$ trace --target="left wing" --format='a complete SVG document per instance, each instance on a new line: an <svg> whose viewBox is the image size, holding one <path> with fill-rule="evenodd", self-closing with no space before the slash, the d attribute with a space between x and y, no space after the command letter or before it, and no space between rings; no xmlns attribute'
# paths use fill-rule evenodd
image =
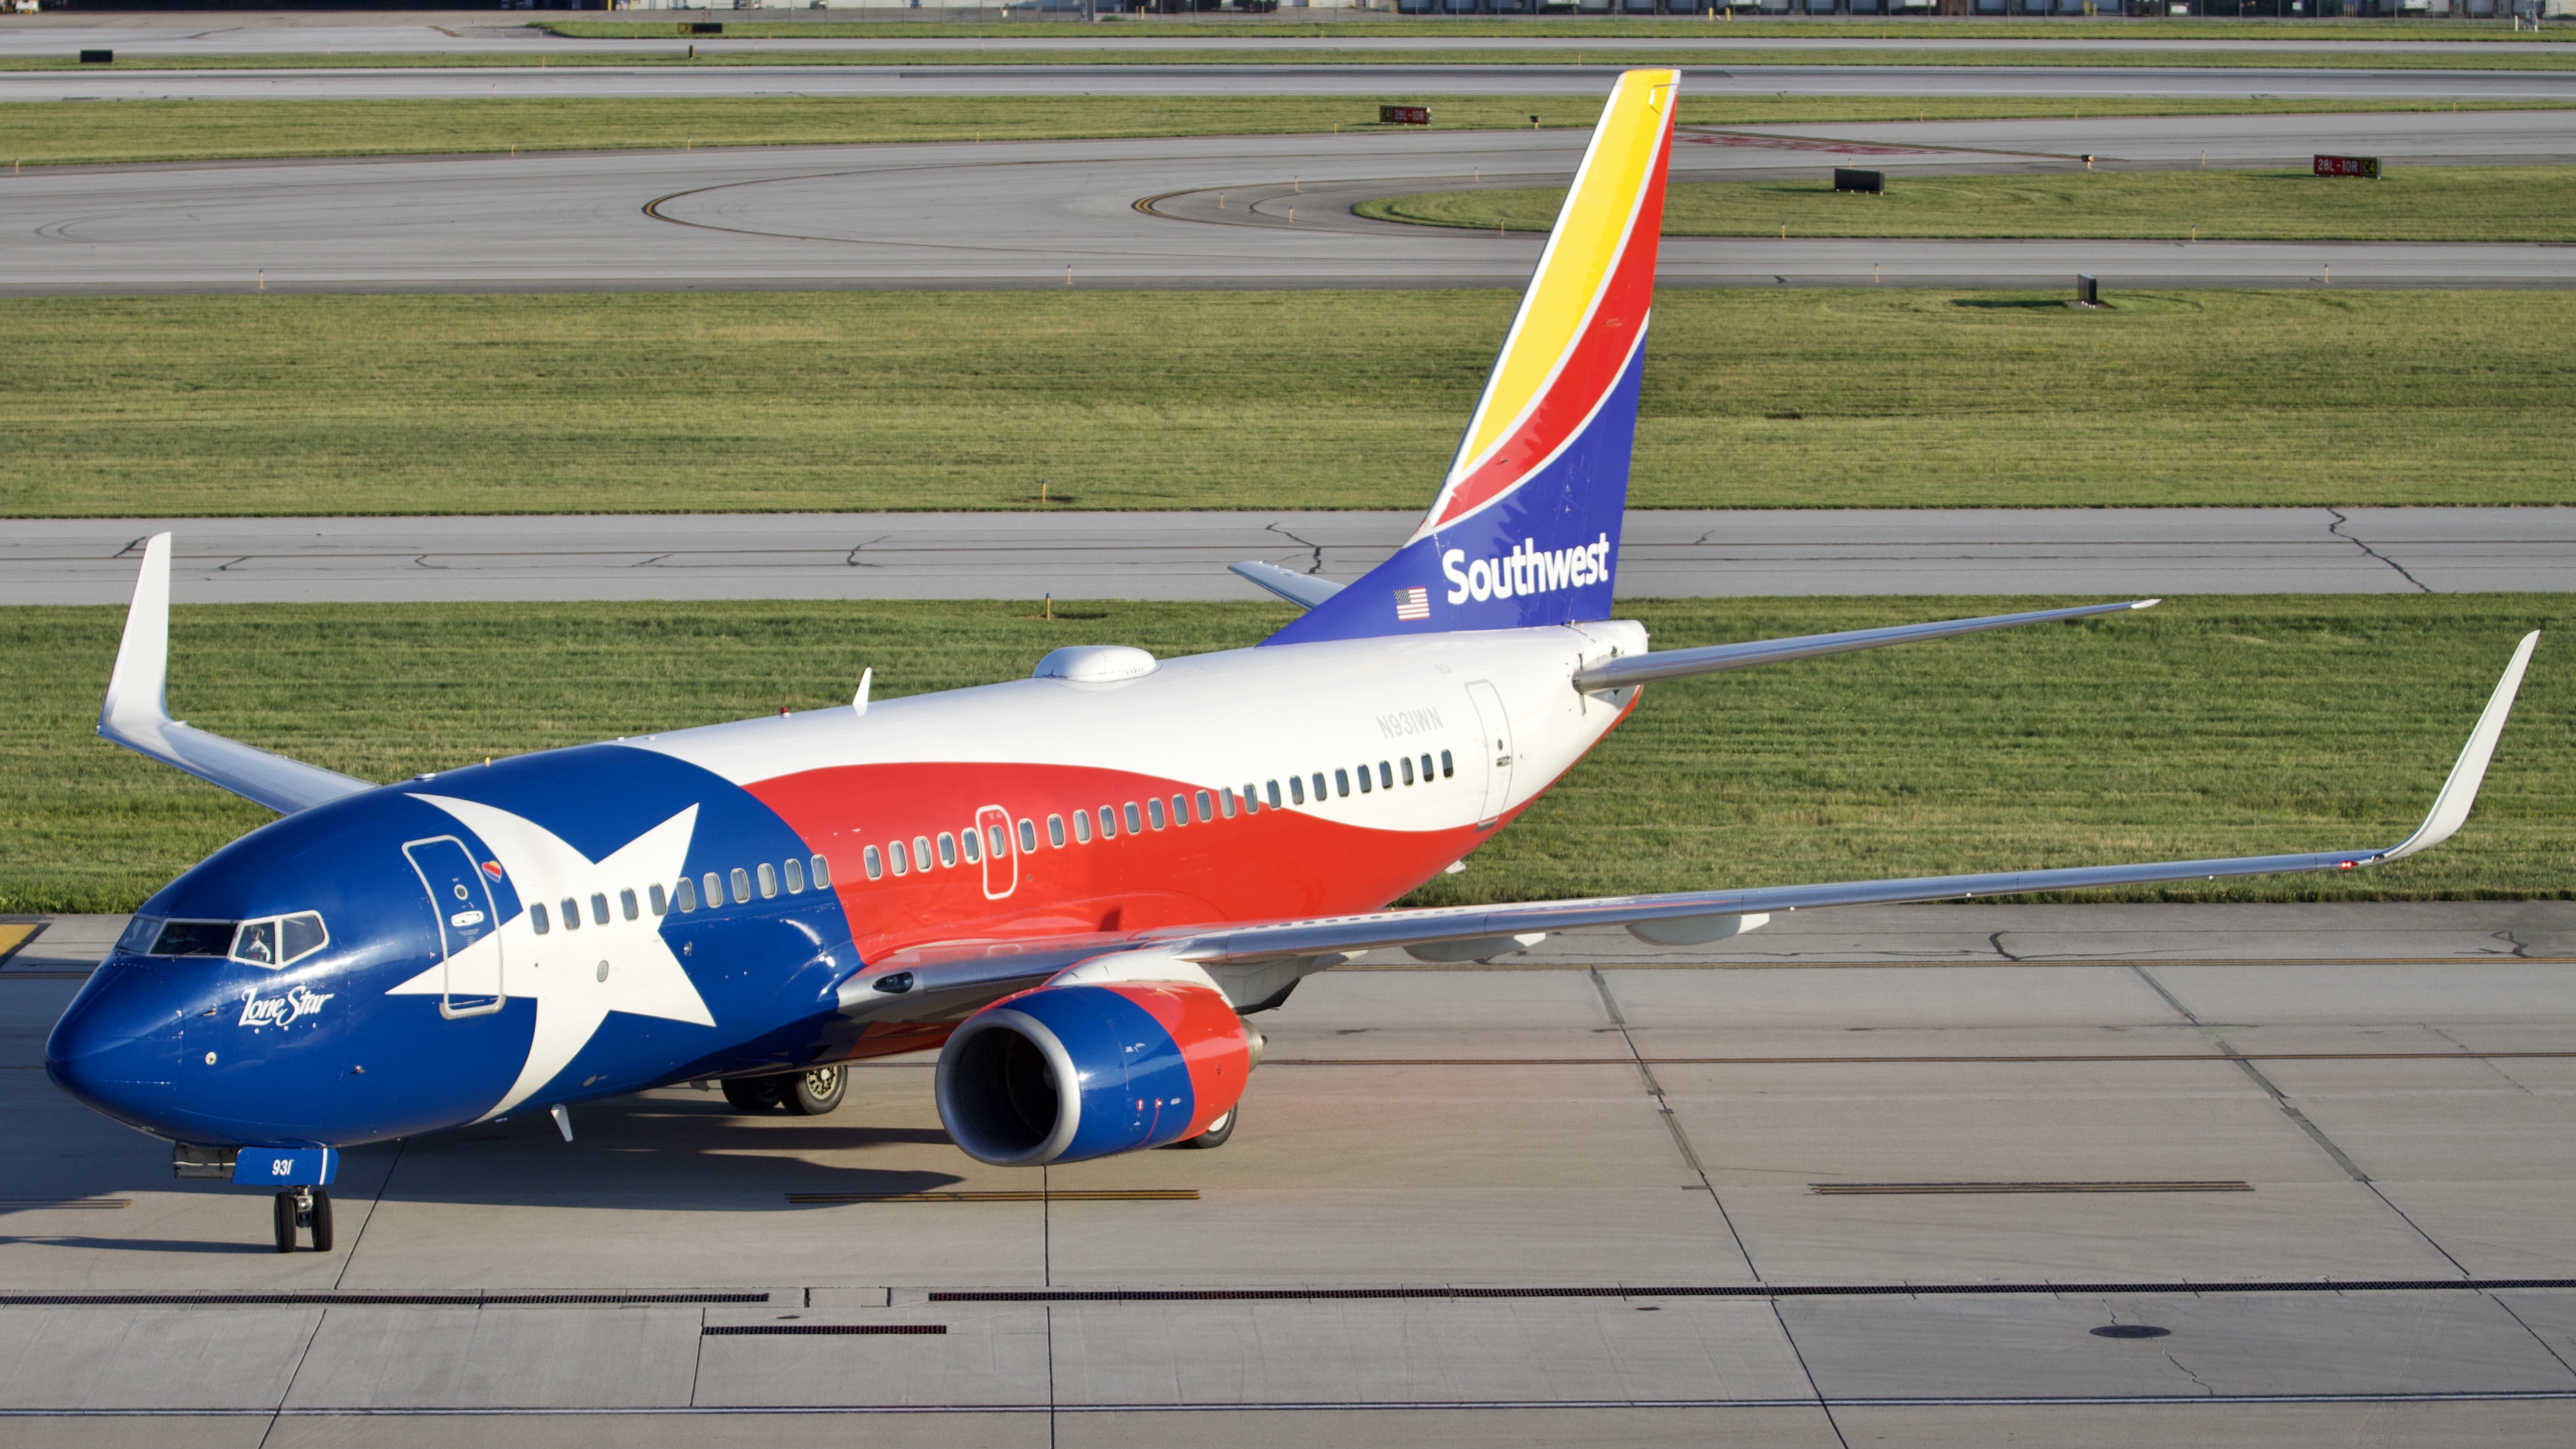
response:
<svg viewBox="0 0 2576 1449"><path fill-rule="evenodd" d="M1674 944L1732 934L1766 913L1832 906L1930 901L2276 873L2352 869L2402 858L2446 841L2465 822L2540 635L2535 631L2523 638L2422 825L2402 842L2385 848L1698 892L1412 911L1256 925L1201 934L1173 946L1175 956L1204 963L1251 963L1268 959L1489 940L1497 951L1513 949L1504 939L1583 926L1625 925L1644 937Z"/></svg>
<svg viewBox="0 0 2576 1449"><path fill-rule="evenodd" d="M1003 994L1043 984L1072 967L1108 967L1123 980L1203 979L1221 988L1239 1011L1255 1011L1279 1003L1299 978L1369 950L1407 948L1426 959L1464 961L1511 951L1572 927L1620 925L1646 940L1674 946L1714 940L1759 926L1774 912L1834 906L1946 900L2274 873L2353 869L2400 859L2446 841L2465 823L2536 646L2538 631L2523 637L2426 817L2403 842L2384 848L1447 908L1388 911L1337 917L1012 941L963 942L914 948L874 962L839 986L839 1009L854 1019L952 1024Z"/></svg>

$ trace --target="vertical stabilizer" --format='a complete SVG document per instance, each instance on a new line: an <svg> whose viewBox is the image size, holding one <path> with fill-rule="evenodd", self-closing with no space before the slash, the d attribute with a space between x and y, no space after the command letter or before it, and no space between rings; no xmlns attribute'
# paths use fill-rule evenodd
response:
<svg viewBox="0 0 2576 1449"><path fill-rule="evenodd" d="M1625 502L1677 93L1677 71L1637 70L1624 73L1613 91L1437 500L1415 534L1393 558L1264 642L1277 644L1412 633L1525 627L1608 617Z"/></svg>

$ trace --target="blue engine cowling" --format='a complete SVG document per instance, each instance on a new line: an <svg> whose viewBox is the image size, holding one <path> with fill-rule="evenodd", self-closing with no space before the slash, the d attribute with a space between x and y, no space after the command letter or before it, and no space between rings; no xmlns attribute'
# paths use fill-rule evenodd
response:
<svg viewBox="0 0 2576 1449"><path fill-rule="evenodd" d="M1190 983L1122 982L1042 987L996 1003L961 1024L946 1043L937 1068L936 1097L943 1122L958 1146L976 1159L999 1166L1077 1161L1162 1145L1198 1135L1235 1107L1252 1064L1251 1034L1221 993Z"/></svg>

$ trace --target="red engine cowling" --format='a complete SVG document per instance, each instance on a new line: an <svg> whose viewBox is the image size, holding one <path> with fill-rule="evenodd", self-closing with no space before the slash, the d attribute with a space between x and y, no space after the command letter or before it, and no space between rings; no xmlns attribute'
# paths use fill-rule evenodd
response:
<svg viewBox="0 0 2576 1449"><path fill-rule="evenodd" d="M1002 1166L1076 1161L1167 1144L1198 1135L1236 1106L1253 1064L1253 1035L1220 992L1195 983L1113 982L1047 985L995 1003L961 1024L946 1043L937 1068L936 1097L943 1122L960 1148L980 1160Z"/></svg>

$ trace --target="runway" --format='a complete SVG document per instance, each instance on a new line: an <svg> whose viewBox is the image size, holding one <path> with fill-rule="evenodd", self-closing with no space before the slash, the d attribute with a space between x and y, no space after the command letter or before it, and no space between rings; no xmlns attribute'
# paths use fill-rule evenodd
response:
<svg viewBox="0 0 2576 1449"><path fill-rule="evenodd" d="M0 295L176 292L870 287L1222 287L1521 286L1542 239L1362 221L1348 207L1362 197L1477 184L1535 184L1569 176L1587 139L1580 131L1116 140L74 168L0 178L9 223L0 233ZM1893 173L2070 169L2083 165L2300 165L2318 150L2382 155L2390 165L2576 161L2576 111L1954 122L1693 130L1676 145L1672 174L1684 180L1818 175L1858 160ZM2497 243L2186 243L2178 241L1840 241L1666 238L1658 276L1665 285L1862 285L2063 286L2085 271L2109 286L2562 286L2576 283L2576 247Z"/></svg>
<svg viewBox="0 0 2576 1449"><path fill-rule="evenodd" d="M0 604L121 604L130 598L142 539L174 531L174 597L181 603L641 599L1104 598L1253 601L1269 597L1225 568L1254 559L1348 583L1392 553L1419 520L1413 513L1200 513L528 516L355 519L14 520L0 539ZM2279 509L2230 510L1640 511L1629 513L1620 556L1619 594L1633 598L1811 595L1990 595L2559 591L2576 590L2576 509Z"/></svg>
<svg viewBox="0 0 2576 1449"><path fill-rule="evenodd" d="M67 70L0 72L0 101L121 100L847 96L1347 96L1387 101L1461 95L1606 95L1620 64L1477 63L1465 52L1456 64L1336 63L1322 54L1287 63L953 64L954 42L921 63L539 68L535 67L243 70ZM2264 68L1845 65L1738 63L1681 65L1686 96L1775 96L2040 97L2465 101L2576 104L2576 70L2478 71Z"/></svg>
<svg viewBox="0 0 2576 1449"><path fill-rule="evenodd" d="M1233 1141L1217 1152L1152 1152L1033 1174L979 1167L944 1141L921 1060L865 1068L831 1118L743 1117L684 1087L583 1108L570 1145L540 1116L351 1152L338 1187L339 1248L279 1257L259 1194L170 1178L165 1148L72 1105L35 1071L42 1034L120 921L69 917L0 969L0 1096L18 1153L0 1258L0 1432L16 1442L691 1444L769 1442L1547 1444L2552 1443L2564 1436L2576 1356L2576 905L2458 903L2403 906L1940 907L1805 913L1750 937L1732 960L1639 959L1627 937L1549 943L1550 955L1495 969L1342 968L1260 1020L1271 1042Z"/></svg>

